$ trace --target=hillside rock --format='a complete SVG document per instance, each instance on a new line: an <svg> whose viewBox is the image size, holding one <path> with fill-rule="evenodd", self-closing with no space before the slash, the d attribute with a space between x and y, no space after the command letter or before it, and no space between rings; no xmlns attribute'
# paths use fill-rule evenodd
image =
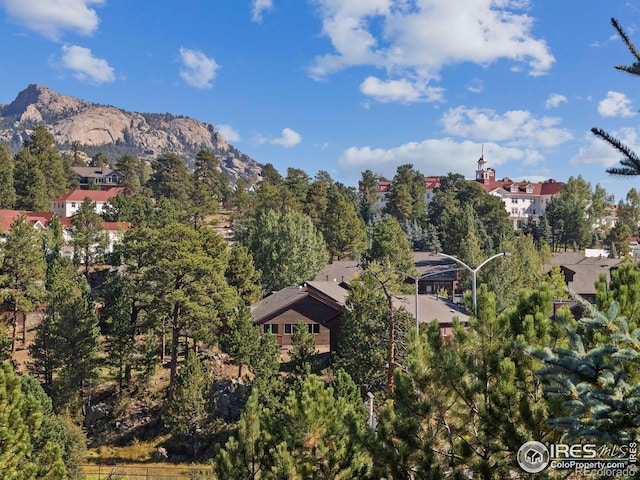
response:
<svg viewBox="0 0 640 480"><path fill-rule="evenodd" d="M229 144L221 133L212 125L186 117L169 114L129 112L112 106L94 104L66 95L61 95L46 87L32 84L18 94L14 101L7 105L0 105L0 141L6 142L14 152L20 149L23 141L27 138L35 125L44 124L55 137L58 148L63 152L70 149L72 142L78 141L89 157L103 151L111 160L126 153L150 161L165 153L174 153L180 156L191 169L194 165L196 154L203 149L213 152L220 159L221 169L229 175L234 182L239 178L254 179L258 177L262 166L250 157Z"/></svg>

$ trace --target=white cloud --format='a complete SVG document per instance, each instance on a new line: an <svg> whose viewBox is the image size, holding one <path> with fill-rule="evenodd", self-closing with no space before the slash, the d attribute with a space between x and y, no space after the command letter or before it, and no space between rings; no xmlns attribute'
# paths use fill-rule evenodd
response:
<svg viewBox="0 0 640 480"><path fill-rule="evenodd" d="M220 124L216 126L216 127L219 132L225 137L227 141L232 142L237 142L241 140L239 133L229 125L225 124Z"/></svg>
<svg viewBox="0 0 640 480"><path fill-rule="evenodd" d="M411 103L425 100L430 101L442 100L442 95L443 89L439 88L429 87L423 84L413 83L409 79L389 80L385 81L373 76L369 76L364 80L360 86L360 91L364 94L384 103L389 102Z"/></svg>
<svg viewBox="0 0 640 480"><path fill-rule="evenodd" d="M259 23L262 21L262 13L273 8L273 4L272 0L252 0L252 21Z"/></svg>
<svg viewBox="0 0 640 480"><path fill-rule="evenodd" d="M545 107L548 109L552 108L556 108L562 103L567 103L568 101L566 97L562 95L558 94L551 94L545 103Z"/></svg>
<svg viewBox="0 0 640 480"><path fill-rule="evenodd" d="M517 10L527 2L484 0L423 0L419 2L409 2L402 0L316 0L322 20L322 33L331 40L334 52L316 57L308 72L314 79L322 79L335 72L355 66L372 66L386 70L393 78L386 81L378 80L377 87L398 88L397 82L408 79L410 84L421 84L421 92L428 92L428 84L438 81L442 70L447 66L468 62L484 65L503 59L527 65L531 75L545 74L555 61L545 41L532 37L533 18ZM414 91L406 95L396 95L400 102L416 98ZM432 101L440 99L438 95L430 97L422 95L418 99ZM380 95L376 98L392 101L393 95Z"/></svg>
<svg viewBox="0 0 640 480"><path fill-rule="evenodd" d="M636 114L631 107L631 101L627 98L625 94L613 91L609 91L606 98L600 101L598 105L598 113L604 117L629 117Z"/></svg>
<svg viewBox="0 0 640 480"><path fill-rule="evenodd" d="M478 79L472 79L466 86L467 90L473 93L482 93L484 89L484 84L482 80Z"/></svg>
<svg viewBox="0 0 640 480"><path fill-rule="evenodd" d="M268 140L271 144L279 145L288 148L292 147L298 144L303 140L300 134L289 128L284 128L281 133L281 137Z"/></svg>
<svg viewBox="0 0 640 480"><path fill-rule="evenodd" d="M586 146L582 147L576 155L570 159L571 166L590 165L598 165L609 168L617 164L623 157L621 153L600 138L589 132L585 136ZM612 136L618 139L628 146L634 151L640 151L640 145L638 141L638 132L633 128L623 128L618 131L609 132Z"/></svg>
<svg viewBox="0 0 640 480"><path fill-rule="evenodd" d="M52 40L58 41L63 32L67 31L82 35L92 35L98 27L99 19L95 10L89 7L93 5L102 5L105 0L0 0L0 6L4 7L8 16L11 20Z"/></svg>
<svg viewBox="0 0 640 480"><path fill-rule="evenodd" d="M552 147L570 141L573 137L569 131L558 127L560 119L552 117L537 118L528 111L522 110L507 111L503 114L499 114L490 109L478 109L461 106L447 111L443 116L441 120L444 126L444 131L448 134L483 141L505 142L510 146L524 146L535 149Z"/></svg>
<svg viewBox="0 0 640 480"><path fill-rule="evenodd" d="M473 177L476 166L474 159L479 158L483 149L485 157L491 158L491 165L495 167L510 161L516 161L522 164L532 164L540 162L542 158L538 151L505 147L489 142L483 144L466 140L459 142L451 138L429 139L420 142L411 142L389 149L366 147L350 147L341 154L339 161L340 168L347 174L356 175L366 169L371 170L391 178L399 165L410 163L425 175L445 175L450 172L460 173L468 177Z"/></svg>
<svg viewBox="0 0 640 480"><path fill-rule="evenodd" d="M98 84L103 83L113 82L115 78L114 70L105 59L94 57L90 49L74 45L68 46L66 45L62 47L62 52L60 65L62 68L70 70L74 72L74 77L82 81L87 81Z"/></svg>
<svg viewBox="0 0 640 480"><path fill-rule="evenodd" d="M202 52L198 50L193 50L181 47L179 51L183 66L180 70L180 76L189 85L196 88L203 89L212 87L212 81L216 75L216 70L220 67L213 58L208 57Z"/></svg>

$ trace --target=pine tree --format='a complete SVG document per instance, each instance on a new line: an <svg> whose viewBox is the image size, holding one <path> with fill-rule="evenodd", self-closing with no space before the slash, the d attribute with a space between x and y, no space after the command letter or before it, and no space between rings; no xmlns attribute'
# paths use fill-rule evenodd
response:
<svg viewBox="0 0 640 480"><path fill-rule="evenodd" d="M285 401L285 405L280 423L281 427L280 442L286 442L286 447L280 450L281 454L286 451L291 455L278 455L274 460L275 466L293 461L297 475L303 479L344 479L359 478L366 471L369 459L356 442L357 435L349 431L350 424L359 429L364 428L367 414L363 412L361 400L355 405L350 403L348 398L335 396L333 388L324 384L314 375L308 375L297 388L290 391Z"/></svg>
<svg viewBox="0 0 640 480"><path fill-rule="evenodd" d="M344 369L363 392L369 391L376 392L384 389L387 381L387 337L388 311L385 299L381 292L370 289L360 282L355 282L352 286L350 293L343 310L339 342L336 356L333 362L335 369Z"/></svg>
<svg viewBox="0 0 640 480"><path fill-rule="evenodd" d="M640 433L640 392L636 364L640 354L639 329L630 330L628 320L619 314L618 304L613 301L606 312L599 311L585 303L584 307L589 310L589 316L581 318L578 327L567 317L560 317L558 321L566 331L571 347L539 349L524 347L528 353L544 362L545 368L538 372L545 385L547 394L561 402L562 412L550 419L549 423L563 433L563 442L590 441L619 444L635 441Z"/></svg>
<svg viewBox="0 0 640 480"><path fill-rule="evenodd" d="M193 459L197 458L202 440L210 431L212 420L211 389L212 380L205 370L202 364L191 349L187 355L184 365L176 378L173 398L170 398L162 415L163 421L171 433L186 439L190 447Z"/></svg>
<svg viewBox="0 0 640 480"><path fill-rule="evenodd" d="M42 377L45 390L51 395L57 409L68 406L72 412L76 413L83 400L91 394L91 382L95 379L96 358L99 347L99 331L94 302L85 277L77 271L68 258L60 257L50 265L47 281L47 309L45 318L38 325L34 342L29 349L33 362L29 366L31 372Z"/></svg>
<svg viewBox="0 0 640 480"><path fill-rule="evenodd" d="M294 326L292 338L291 361L296 371L303 375L305 375L313 371L314 366L313 362L315 353L315 339L312 333L309 332L309 324L299 320Z"/></svg>
<svg viewBox="0 0 640 480"><path fill-rule="evenodd" d="M44 175L42 171L39 167L37 159L28 149L24 148L16 154L15 159L14 182L16 197L15 207L22 210L35 211L45 211L49 210L51 197L47 194L47 183Z"/></svg>
<svg viewBox="0 0 640 480"><path fill-rule="evenodd" d="M236 435L230 437L223 449L217 444L214 462L216 475L219 480L256 480L270 478L268 469L270 456L269 451L271 444L271 435L266 429L265 422L270 414L269 410L262 406L259 401L260 393L258 389L254 389L251 394L239 421Z"/></svg>
<svg viewBox="0 0 640 480"><path fill-rule="evenodd" d="M103 254L107 244L107 239L103 231L103 225L101 217L95 211L95 204L90 198L86 197L80 205L77 211L71 219L74 254L74 260L79 264L84 264L85 275L88 276L90 268L96 260Z"/></svg>
<svg viewBox="0 0 640 480"><path fill-rule="evenodd" d="M26 479L35 478L36 466L31 460L33 449L29 432L29 423L36 427L41 420L41 413L36 411L31 412L30 418L24 418L24 404L25 400L21 388L21 382L9 364L5 362L0 367L0 437L2 441L0 445L0 470L5 478Z"/></svg>
<svg viewBox="0 0 640 480"><path fill-rule="evenodd" d="M224 328L221 337L219 341L221 349L232 357L232 361L238 366L238 378L242 377L242 371L243 365L248 365L255 356L260 345L260 328L254 325L253 322L250 309L241 302L238 306Z"/></svg>
<svg viewBox="0 0 640 480"><path fill-rule="evenodd" d="M366 246L366 234L364 222L358 216L355 206L342 194L336 191L332 191L329 195L326 212L321 223L321 230L331 257L339 260L350 256L356 258L364 253Z"/></svg>
<svg viewBox="0 0 640 480"><path fill-rule="evenodd" d="M620 162L620 167L611 167L605 171L613 175L630 176L640 175L640 159L634 151L628 146L602 129L592 128L591 130L593 134L602 139L621 153L624 157ZM619 65L614 67L618 70L626 72L636 76L640 75L640 55L631 41L616 19L611 18L611 23L618 34L622 39L636 61L630 66Z"/></svg>
<svg viewBox="0 0 640 480"><path fill-rule="evenodd" d="M45 281L46 265L40 235L27 221L25 215L21 215L11 224L11 231L3 247L4 260L0 270L0 299L9 309L12 313L13 338L11 351L15 353L17 330L18 312L23 313L23 345L26 337L26 315L31 312L43 302L45 294L44 281Z"/></svg>
<svg viewBox="0 0 640 480"><path fill-rule="evenodd" d="M16 201L16 194L14 184L14 174L15 166L12 153L6 143L0 141L0 209L12 209Z"/></svg>
<svg viewBox="0 0 640 480"><path fill-rule="evenodd" d="M28 151L35 160L37 168L41 173L45 181L46 187L44 191L48 201L64 193L67 189L67 179L64 168L62 157L55 146L55 137L48 131L44 125L40 125L35 127L27 140L25 140L23 149ZM49 209L47 204L45 210Z"/></svg>
<svg viewBox="0 0 640 480"><path fill-rule="evenodd" d="M253 258L245 245L235 244L230 251L229 263L225 273L228 283L232 286L236 288L240 296L244 301L246 305L251 305L262 299L262 290L260 282L261 272L256 269Z"/></svg>

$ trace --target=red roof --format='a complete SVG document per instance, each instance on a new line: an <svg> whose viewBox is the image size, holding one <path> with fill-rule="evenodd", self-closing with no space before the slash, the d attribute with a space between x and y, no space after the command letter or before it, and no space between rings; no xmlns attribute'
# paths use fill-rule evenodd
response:
<svg viewBox="0 0 640 480"><path fill-rule="evenodd" d="M131 228L132 224L128 222L103 222L103 230L109 231L113 231L126 230ZM72 228L72 217L63 217L65 218L60 218L60 222L64 228Z"/></svg>
<svg viewBox="0 0 640 480"><path fill-rule="evenodd" d="M479 183L484 190L489 193L498 190L502 190L506 193L511 194L519 194L524 196L529 195L556 195L563 187L565 183L551 180L545 183L515 182L509 179L498 180L486 183ZM516 191L512 191L512 186L516 186ZM527 187L531 187L529 192L527 191Z"/></svg>
<svg viewBox="0 0 640 480"><path fill-rule="evenodd" d="M49 212L34 212L2 209L1 209L0 210L0 231L10 231L12 223L22 214L24 214L28 222L35 224L38 220L45 227L51 219L53 214Z"/></svg>
<svg viewBox="0 0 640 480"><path fill-rule="evenodd" d="M53 199L52 202L59 202L74 201L81 202L88 197L94 202L104 202L124 192L124 187L113 187L107 190L75 190L60 196Z"/></svg>

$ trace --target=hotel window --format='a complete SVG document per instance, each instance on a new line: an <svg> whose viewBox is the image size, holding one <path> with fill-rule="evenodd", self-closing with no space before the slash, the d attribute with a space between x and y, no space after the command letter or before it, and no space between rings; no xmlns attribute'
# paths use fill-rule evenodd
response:
<svg viewBox="0 0 640 480"><path fill-rule="evenodd" d="M278 324L264 324L264 333L267 333L278 334Z"/></svg>

